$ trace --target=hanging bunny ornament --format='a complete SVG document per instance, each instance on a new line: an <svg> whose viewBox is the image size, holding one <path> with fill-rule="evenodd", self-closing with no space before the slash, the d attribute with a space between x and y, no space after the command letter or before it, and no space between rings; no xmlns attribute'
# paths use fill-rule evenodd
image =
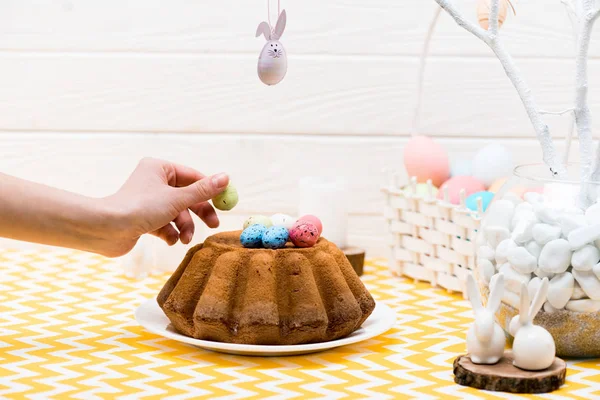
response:
<svg viewBox="0 0 600 400"><path fill-rule="evenodd" d="M544 278L539 287L531 304L530 305L529 294L527 284L523 283L521 287L520 309L520 313L517 321L514 317L510 324L510 333L514 336L513 347L514 360L513 363L516 367L526 370L536 371L545 369L551 366L555 358L555 343L551 334L545 329L539 326L533 324L533 320L546 300L549 284L548 278Z"/></svg>
<svg viewBox="0 0 600 400"><path fill-rule="evenodd" d="M272 30L270 22L264 21L259 24L256 33L256 38L263 34L267 41L262 50L259 57L257 69L260 80L267 85L274 85L280 82L286 74L287 70L287 56L283 46L279 40L283 33L286 25L286 13L284 9L279 15L275 28Z"/></svg>
<svg viewBox="0 0 600 400"><path fill-rule="evenodd" d="M488 300L487 307L483 307L477 285L473 277L470 273L467 278L467 290L475 315L475 321L471 326L467 334L467 350L473 363L478 364L496 364L504 354L505 341L505 335L503 329L495 322L494 317L495 313L499 307L503 296L504 284L504 278L502 274L496 274L490 284L491 289Z"/></svg>

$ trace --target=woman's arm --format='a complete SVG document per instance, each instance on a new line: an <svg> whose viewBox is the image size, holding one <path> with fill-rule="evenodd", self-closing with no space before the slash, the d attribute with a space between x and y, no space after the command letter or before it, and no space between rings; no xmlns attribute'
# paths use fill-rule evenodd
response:
<svg viewBox="0 0 600 400"><path fill-rule="evenodd" d="M83 250L97 253L112 257L125 254L131 250L142 234L150 233L160 237L170 245L180 240L186 244L191 241L194 231L194 225L189 210L195 213L210 227L218 227L219 221L213 208L207 201L221 192L227 187L229 180L225 174L206 177L193 169L164 161L144 158L118 192L106 198L92 198L5 175L0 173L0 236L20 240Z"/></svg>

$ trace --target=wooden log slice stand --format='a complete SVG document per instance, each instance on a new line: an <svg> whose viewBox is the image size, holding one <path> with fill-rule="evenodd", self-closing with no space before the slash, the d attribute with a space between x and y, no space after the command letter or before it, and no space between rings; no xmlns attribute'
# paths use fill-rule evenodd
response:
<svg viewBox="0 0 600 400"><path fill-rule="evenodd" d="M342 248L343 252L346 256L358 276L362 276L364 271L365 251L362 249L354 247Z"/></svg>
<svg viewBox="0 0 600 400"><path fill-rule="evenodd" d="M554 362L549 368L539 371L526 371L513 366L513 358L512 351L506 351L503 358L496 364L490 365L474 364L468 355L462 355L455 359L453 367L455 382L461 385L485 390L518 393L545 393L559 389L564 384L566 375L566 364L561 358L555 358Z"/></svg>

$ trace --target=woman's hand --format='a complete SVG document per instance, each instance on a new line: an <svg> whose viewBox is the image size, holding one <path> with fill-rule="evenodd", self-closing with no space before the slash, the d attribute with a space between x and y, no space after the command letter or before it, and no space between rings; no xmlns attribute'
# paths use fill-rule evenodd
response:
<svg viewBox="0 0 600 400"><path fill-rule="evenodd" d="M206 177L201 173L191 168L161 160L146 158L141 161L122 187L115 194L104 199L110 212L122 220L115 223L118 232L111 234L117 238L114 243L116 248L109 250L124 254L131 250L141 235L149 233L162 238L168 245L173 245L179 240L186 245L191 242L195 228L190 212L195 213L208 227L218 228L219 220L213 206L207 201L220 193L228 186L229 180L228 175L222 174Z"/></svg>
<svg viewBox="0 0 600 400"><path fill-rule="evenodd" d="M0 236L20 240L89 251L112 257L124 255L132 249L141 235L148 233L158 236L171 245L180 240L185 244L190 242L194 233L194 224L191 218L190 211L198 215L209 227L214 228L220 224L214 209L207 201L223 191L228 186L229 178L224 173L208 177L193 169L165 161L147 158L142 160L123 186L114 195L99 199L84 196L6 175L0 174Z"/></svg>

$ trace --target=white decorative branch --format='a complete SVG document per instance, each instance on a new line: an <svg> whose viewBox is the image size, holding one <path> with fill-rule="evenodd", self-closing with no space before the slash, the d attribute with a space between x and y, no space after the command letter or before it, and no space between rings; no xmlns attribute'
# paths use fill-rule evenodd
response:
<svg viewBox="0 0 600 400"><path fill-rule="evenodd" d="M489 32L483 29L471 22L465 19L464 17L454 5L451 0L435 0L456 22L460 26L477 37L488 45L496 55L517 92L522 101L542 148L544 162L549 166L553 174L563 176L565 172L565 167L559 159L550 134L549 128L544 122L529 88L515 64L512 58L505 48L498 36L498 22L499 0L491 0L491 5L489 23Z"/></svg>
<svg viewBox="0 0 600 400"><path fill-rule="evenodd" d="M592 174L592 151L593 143L591 125L591 115L587 100L588 90L588 56L592 30L595 22L599 14L599 10L593 10L593 0L582 0L582 9L583 13L579 22L580 27L577 42L576 67L575 119L578 133L581 163L581 177L583 181L589 180ZM600 173L599 168L600 163L597 161L593 175Z"/></svg>

